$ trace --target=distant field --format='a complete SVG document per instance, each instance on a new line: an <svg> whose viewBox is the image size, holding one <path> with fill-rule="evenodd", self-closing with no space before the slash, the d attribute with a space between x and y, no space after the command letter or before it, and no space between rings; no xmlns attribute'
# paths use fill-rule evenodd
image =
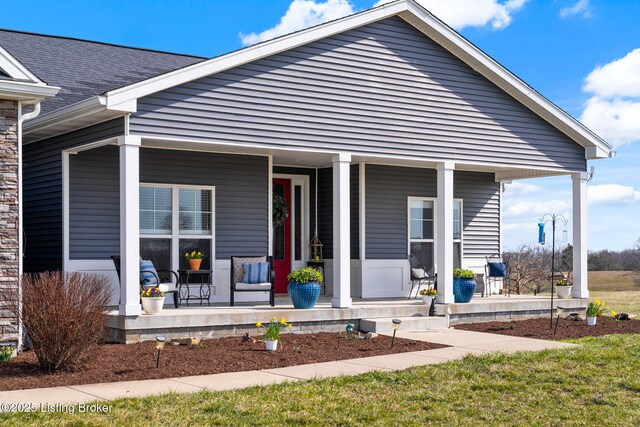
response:
<svg viewBox="0 0 640 427"><path fill-rule="evenodd" d="M636 291L640 292L640 286L635 283L635 273L627 271L588 271L588 282L589 290L593 292L607 292L611 291L615 292L632 291Z"/></svg>
<svg viewBox="0 0 640 427"><path fill-rule="evenodd" d="M597 298L605 302L607 308L619 312L633 313L640 316L640 286L635 283L635 276L633 272L619 271L590 271L588 284L590 292L590 299L593 300Z"/></svg>

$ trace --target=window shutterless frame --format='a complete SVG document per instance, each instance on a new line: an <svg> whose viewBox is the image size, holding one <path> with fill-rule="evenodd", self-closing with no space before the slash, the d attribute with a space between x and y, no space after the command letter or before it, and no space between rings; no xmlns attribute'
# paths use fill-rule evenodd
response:
<svg viewBox="0 0 640 427"><path fill-rule="evenodd" d="M172 225L171 230L171 234L164 234L144 233L140 230L140 238L151 239L171 239L171 252L170 257L171 269L175 271L179 269L181 253L179 253L179 249L180 239L205 239L210 240L209 249L209 254L204 255L210 257L212 271L215 265L215 187L211 186L181 185L165 184L141 183L139 188L167 188L171 189L171 221ZM211 211L210 218L211 230L207 233L180 233L180 189L193 189L211 191L210 207Z"/></svg>
<svg viewBox="0 0 640 427"><path fill-rule="evenodd" d="M437 228L435 225L438 221L437 210L437 198L427 197L409 196L407 199L407 254L411 253L411 243L433 243L433 266L437 265L437 252L435 249L438 241ZM433 239L415 239L411 237L411 201L427 201L433 203ZM454 235L453 243L459 243L459 258L462 266L464 250L463 248L464 220L464 212L463 199L456 198L453 200L454 204L458 203L460 207L459 212L460 234L459 238L455 238L455 232ZM454 224L456 220L454 216Z"/></svg>

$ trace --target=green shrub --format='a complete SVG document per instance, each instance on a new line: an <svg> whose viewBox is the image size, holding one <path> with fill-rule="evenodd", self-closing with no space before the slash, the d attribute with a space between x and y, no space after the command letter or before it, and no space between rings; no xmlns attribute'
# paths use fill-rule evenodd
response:
<svg viewBox="0 0 640 427"><path fill-rule="evenodd" d="M306 267L292 272L286 277L290 282L294 282L298 284L305 284L311 282L322 282L323 276L319 271L311 267Z"/></svg>
<svg viewBox="0 0 640 427"><path fill-rule="evenodd" d="M453 277L456 278L471 278L475 279L476 278L476 274L472 271L467 269L454 268L453 273Z"/></svg>

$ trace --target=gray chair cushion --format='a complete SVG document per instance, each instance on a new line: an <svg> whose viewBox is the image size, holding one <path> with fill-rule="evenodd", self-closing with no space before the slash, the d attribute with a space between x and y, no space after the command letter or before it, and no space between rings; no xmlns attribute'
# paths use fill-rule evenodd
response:
<svg viewBox="0 0 640 427"><path fill-rule="evenodd" d="M250 283L237 282L235 286L236 290L253 290L264 289L265 291L269 291L271 287L271 283L267 282L263 283L250 284Z"/></svg>

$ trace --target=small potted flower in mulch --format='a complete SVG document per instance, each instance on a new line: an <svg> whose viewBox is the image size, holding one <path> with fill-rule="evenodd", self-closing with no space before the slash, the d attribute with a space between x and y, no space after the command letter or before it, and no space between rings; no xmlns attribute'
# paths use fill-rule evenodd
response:
<svg viewBox="0 0 640 427"><path fill-rule="evenodd" d="M264 338L265 342L265 349L269 351L276 351L278 344L279 335L282 328L286 328L291 329L293 324L287 323L285 318L283 316L279 322L276 316L273 316L270 321L267 327L263 326L262 322L257 322L256 326L259 328L265 328Z"/></svg>
<svg viewBox="0 0 640 427"><path fill-rule="evenodd" d="M597 318L603 314L605 309L605 304L597 298L594 302L590 302L587 307L586 311L587 321L588 326L596 326Z"/></svg>

